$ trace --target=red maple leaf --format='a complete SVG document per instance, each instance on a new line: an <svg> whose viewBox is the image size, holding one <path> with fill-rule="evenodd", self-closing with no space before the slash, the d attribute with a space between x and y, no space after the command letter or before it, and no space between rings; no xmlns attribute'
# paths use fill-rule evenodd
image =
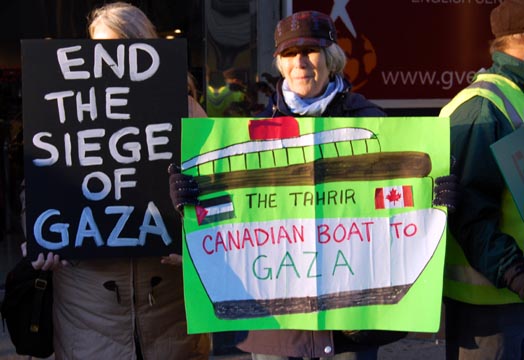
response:
<svg viewBox="0 0 524 360"><path fill-rule="evenodd" d="M391 202L395 203L396 201L400 200L401 196L401 194L399 193L397 193L396 189L392 189L385 198Z"/></svg>

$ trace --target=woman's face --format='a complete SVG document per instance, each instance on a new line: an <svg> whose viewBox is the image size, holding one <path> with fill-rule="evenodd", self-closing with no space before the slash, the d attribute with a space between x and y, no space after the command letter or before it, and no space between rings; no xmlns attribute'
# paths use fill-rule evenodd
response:
<svg viewBox="0 0 524 360"><path fill-rule="evenodd" d="M318 47L294 47L284 50L280 55L280 60L279 64L282 75L286 79L290 89L302 98L310 98L318 96L322 94L329 82L329 71L327 67L325 55Z"/></svg>
<svg viewBox="0 0 524 360"><path fill-rule="evenodd" d="M119 39L119 38L118 34L104 24L100 22L94 27L91 38L95 40L104 40Z"/></svg>

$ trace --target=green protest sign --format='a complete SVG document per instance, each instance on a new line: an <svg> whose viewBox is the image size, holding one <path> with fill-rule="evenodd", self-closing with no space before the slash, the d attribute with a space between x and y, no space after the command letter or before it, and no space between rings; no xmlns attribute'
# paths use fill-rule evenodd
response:
<svg viewBox="0 0 524 360"><path fill-rule="evenodd" d="M185 241L183 249L184 285L189 333L233 330L274 329L380 329L434 332L439 328L445 241L446 214L444 208L432 206L434 179L449 173L449 120L445 118L299 118L285 117L270 119L221 118L182 119L182 171L194 176L200 187L199 206L186 206L184 220Z"/></svg>

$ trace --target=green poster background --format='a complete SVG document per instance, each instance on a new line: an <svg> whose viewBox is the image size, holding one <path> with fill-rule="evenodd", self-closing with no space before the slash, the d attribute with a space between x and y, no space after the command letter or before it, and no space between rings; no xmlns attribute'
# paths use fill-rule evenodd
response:
<svg viewBox="0 0 524 360"><path fill-rule="evenodd" d="M295 303L293 290L309 277L297 264L305 260L285 251L294 247L285 241L277 247L260 247L254 250L260 254L257 259L261 261L274 256L281 256L275 261L281 266L272 268L274 278L285 276L299 285L289 283L276 289L279 305L279 310L272 310L273 303L264 300L259 308L270 309L268 315L252 314L217 316L211 295L205 288L206 279L226 295L230 291L249 292L253 284L231 282L227 275L235 268L240 277L252 278L262 288L271 282L255 269L255 262L248 260L220 268L212 267L205 257L191 252L187 240L203 231L214 232L215 227L241 224L251 228L270 223L301 223L307 219L370 219L389 221L408 212L431 209L433 183L435 178L449 173L449 122L447 118L426 117L404 118L296 118L300 135L317 134L336 129L363 129L373 134L372 138L340 143L335 147L328 145L272 151L256 151L247 155L239 153L235 145L254 142L250 139L249 125L251 118L222 118L182 119L182 167L184 172L202 179L217 179L216 175L242 169L253 170L264 169L256 175L263 178L274 167L284 178L286 170L293 164L312 163L322 157L334 157L372 155L375 160L367 168L384 165L382 157L376 160L376 154L426 153L431 163L429 173L422 177L375 178L371 171L369 177L298 185L293 182L304 175L289 176L287 182L268 186L244 187L228 179L228 187L206 192L206 184L199 182L203 194L198 198L202 203L211 198L228 196L234 208L234 216L219 221L201 222L194 207L186 206L184 221L185 241L183 247L184 288L189 333L261 329L381 329L432 332L438 331L440 319L443 268L445 245L445 230L443 224L434 249L429 249L427 262L405 294L396 303L362 303L301 311L281 309ZM384 208L377 209L376 190L400 185L413 189L413 205L405 207ZM227 150L228 160L214 160L198 167L187 166L193 159L218 149ZM347 270L348 274L359 273L360 268L353 269L344 255L338 252L335 258L327 259L333 272ZM226 258L235 251L223 252L211 250L211 241L197 241L203 249L207 247L209 261ZM336 195L329 204L327 200L308 199L303 195L290 194L327 194L331 191ZM417 255L411 257L387 260L393 265L408 268ZM371 263L380 267L382 253L370 251ZM366 228L355 222L356 234L365 236ZM444 208L434 208L431 214L438 213L440 219L445 218ZM431 215L423 218L424 226L432 222L435 217ZM348 199L346 189L355 189L355 196ZM316 279L320 281L330 278L327 273ZM379 239L372 239L371 243L376 244ZM196 261L199 255L205 261Z"/></svg>

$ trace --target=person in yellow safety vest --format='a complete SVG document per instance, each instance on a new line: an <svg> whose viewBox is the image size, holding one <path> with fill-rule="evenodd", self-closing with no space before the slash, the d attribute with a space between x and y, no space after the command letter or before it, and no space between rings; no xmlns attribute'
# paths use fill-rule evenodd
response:
<svg viewBox="0 0 524 360"><path fill-rule="evenodd" d="M211 74L208 80L209 82L206 91L206 110L209 116L222 116L226 117L245 116L249 116L250 112L248 107L247 96L247 86L241 81L239 77L235 77L240 72L233 68L225 71L222 74L215 72Z"/></svg>
<svg viewBox="0 0 524 360"><path fill-rule="evenodd" d="M524 0L505 0L491 11L491 30L495 37L491 45L493 63L491 67L476 74L474 81L471 85L457 94L451 102L442 109L441 116L451 116L451 153L457 159L456 172L460 182L462 199L457 209L449 214L449 226L450 234L447 245L444 288L446 335L446 358L463 360L476 359L524 359L524 259L523 254L524 222L520 217L489 146L522 126L524 118Z"/></svg>

